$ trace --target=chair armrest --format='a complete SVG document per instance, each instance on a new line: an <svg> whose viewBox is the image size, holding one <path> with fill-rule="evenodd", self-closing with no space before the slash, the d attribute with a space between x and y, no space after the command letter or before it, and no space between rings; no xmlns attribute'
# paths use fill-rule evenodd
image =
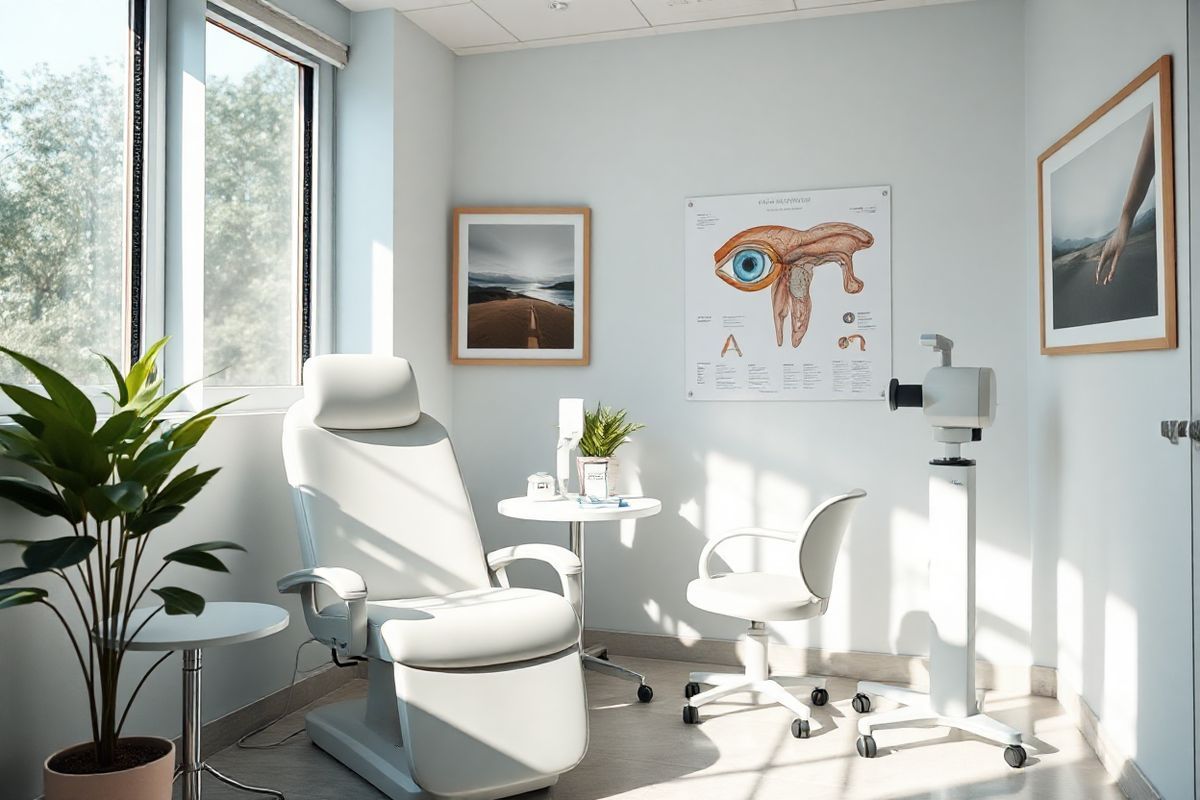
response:
<svg viewBox="0 0 1200 800"><path fill-rule="evenodd" d="M511 563L521 560L536 560L549 564L559 574L563 595L576 611L577 617L580 613L582 562L575 554L563 547L541 543L527 543L501 548L487 554L488 567L502 586L508 587L506 569Z"/></svg>
<svg viewBox="0 0 1200 800"><path fill-rule="evenodd" d="M367 588L364 579L357 573L347 568L333 567L319 567L294 571L276 582L279 593L300 593L307 625L314 638L337 651L341 657L359 657L365 654L368 630L366 608ZM345 614L322 614L317 603L317 587L326 587L345 603Z"/></svg>
<svg viewBox="0 0 1200 800"><path fill-rule="evenodd" d="M798 538L798 534L759 528L744 528L728 532L706 543L699 556L698 571L699 577L704 579L711 578L710 565L711 557L719 546L732 539L745 537L775 540L795 544Z"/></svg>
<svg viewBox="0 0 1200 800"><path fill-rule="evenodd" d="M277 582L277 588L280 593L296 593L306 586L317 584L329 588L341 599L345 601L365 599L367 595L367 589L364 579L357 573L347 568L335 567L318 567L316 568L299 570L288 574Z"/></svg>

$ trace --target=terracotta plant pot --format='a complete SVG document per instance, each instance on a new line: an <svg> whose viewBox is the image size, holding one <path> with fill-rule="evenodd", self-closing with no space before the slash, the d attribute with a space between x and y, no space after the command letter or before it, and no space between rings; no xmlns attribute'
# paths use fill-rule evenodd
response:
<svg viewBox="0 0 1200 800"><path fill-rule="evenodd" d="M156 737L125 737L119 742L136 743L160 747L165 751L160 757L142 765L113 772L90 774L72 774L55 771L49 764L60 757L94 745L90 742L69 747L51 756L44 764L44 800L171 800L175 750L172 741Z"/></svg>
<svg viewBox="0 0 1200 800"><path fill-rule="evenodd" d="M584 494L584 486L585 466L591 464L607 464L608 497L618 495L617 488L618 463L615 457L610 458L578 456L577 461L577 468L580 494Z"/></svg>

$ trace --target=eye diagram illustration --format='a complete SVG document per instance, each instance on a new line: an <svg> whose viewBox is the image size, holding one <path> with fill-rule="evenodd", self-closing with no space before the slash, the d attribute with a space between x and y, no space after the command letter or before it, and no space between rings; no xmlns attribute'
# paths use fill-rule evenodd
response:
<svg viewBox="0 0 1200 800"><path fill-rule="evenodd" d="M838 342L839 349L848 349L853 342L857 340L861 351L866 351L866 342L864 337L860 334L854 334L847 336L839 337Z"/></svg>
<svg viewBox="0 0 1200 800"><path fill-rule="evenodd" d="M868 231L848 223L833 222L817 225L805 231L781 226L759 226L742 231L731 238L714 254L716 275L736 289L747 292L758 291L772 286L772 307L778 347L783 345L785 320L791 315L791 344L794 349L800 345L808 329L811 315L811 298L809 292L815 267L829 262L841 265L844 291L852 295L862 291L865 284L854 275L853 254L872 246L875 238Z"/></svg>

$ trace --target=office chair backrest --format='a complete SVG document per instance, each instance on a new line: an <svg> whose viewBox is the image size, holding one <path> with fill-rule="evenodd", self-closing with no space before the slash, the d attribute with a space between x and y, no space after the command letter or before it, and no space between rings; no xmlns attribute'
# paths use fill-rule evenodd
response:
<svg viewBox="0 0 1200 800"><path fill-rule="evenodd" d="M283 437L284 460L289 483L293 486L304 567L331 566L350 568L364 577L371 600L437 595L489 585L486 563L472 509L447 432L434 418L421 413L415 378L407 359L372 355L328 355L309 358L304 367L305 398L292 406L285 417Z"/></svg>
<svg viewBox="0 0 1200 800"><path fill-rule="evenodd" d="M823 600L827 600L831 593L835 568L842 541L858 502L867 495L864 490L856 489L825 501L810 513L805 523L804 531L798 543L798 558L802 576L810 591Z"/></svg>

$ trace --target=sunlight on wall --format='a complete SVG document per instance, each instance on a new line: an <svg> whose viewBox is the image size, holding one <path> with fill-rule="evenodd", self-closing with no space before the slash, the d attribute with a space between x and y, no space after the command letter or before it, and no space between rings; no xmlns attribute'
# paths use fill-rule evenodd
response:
<svg viewBox="0 0 1200 800"><path fill-rule="evenodd" d="M890 554L891 558L890 630L898 631L904 626L910 614L924 630L928 625L929 537L929 526L927 517L902 508L894 508L889 515Z"/></svg>
<svg viewBox="0 0 1200 800"><path fill-rule="evenodd" d="M1106 731L1121 752L1131 758L1138 757L1138 702L1140 694L1138 668L1139 646L1137 612L1125 601L1110 592L1105 597L1105 650L1103 708L1096 710Z"/></svg>
<svg viewBox="0 0 1200 800"><path fill-rule="evenodd" d="M389 355L393 354L394 344L393 316L393 261L391 247L375 240L372 244L371 265L371 301L370 340L372 353Z"/></svg>
<svg viewBox="0 0 1200 800"><path fill-rule="evenodd" d="M674 636L677 640L690 647L700 640L701 635L695 628L685 622L675 620L668 614L664 613L658 602L653 599L648 599L642 606L648 618L661 628L663 633Z"/></svg>
<svg viewBox="0 0 1200 800"><path fill-rule="evenodd" d="M982 540L977 540L976 548L977 598L977 629L976 648L978 657L995 663L1014 664L1032 663L1029 645L1029 631L1011 620L1030 620L1032 611L1032 594L1029 578L1031 571L1030 559Z"/></svg>
<svg viewBox="0 0 1200 800"><path fill-rule="evenodd" d="M1058 603L1058 649L1057 660L1058 680L1069 686L1078 694L1083 689L1083 675L1082 664L1084 620L1084 589L1081 575L1077 567L1066 559L1059 559L1057 567Z"/></svg>

